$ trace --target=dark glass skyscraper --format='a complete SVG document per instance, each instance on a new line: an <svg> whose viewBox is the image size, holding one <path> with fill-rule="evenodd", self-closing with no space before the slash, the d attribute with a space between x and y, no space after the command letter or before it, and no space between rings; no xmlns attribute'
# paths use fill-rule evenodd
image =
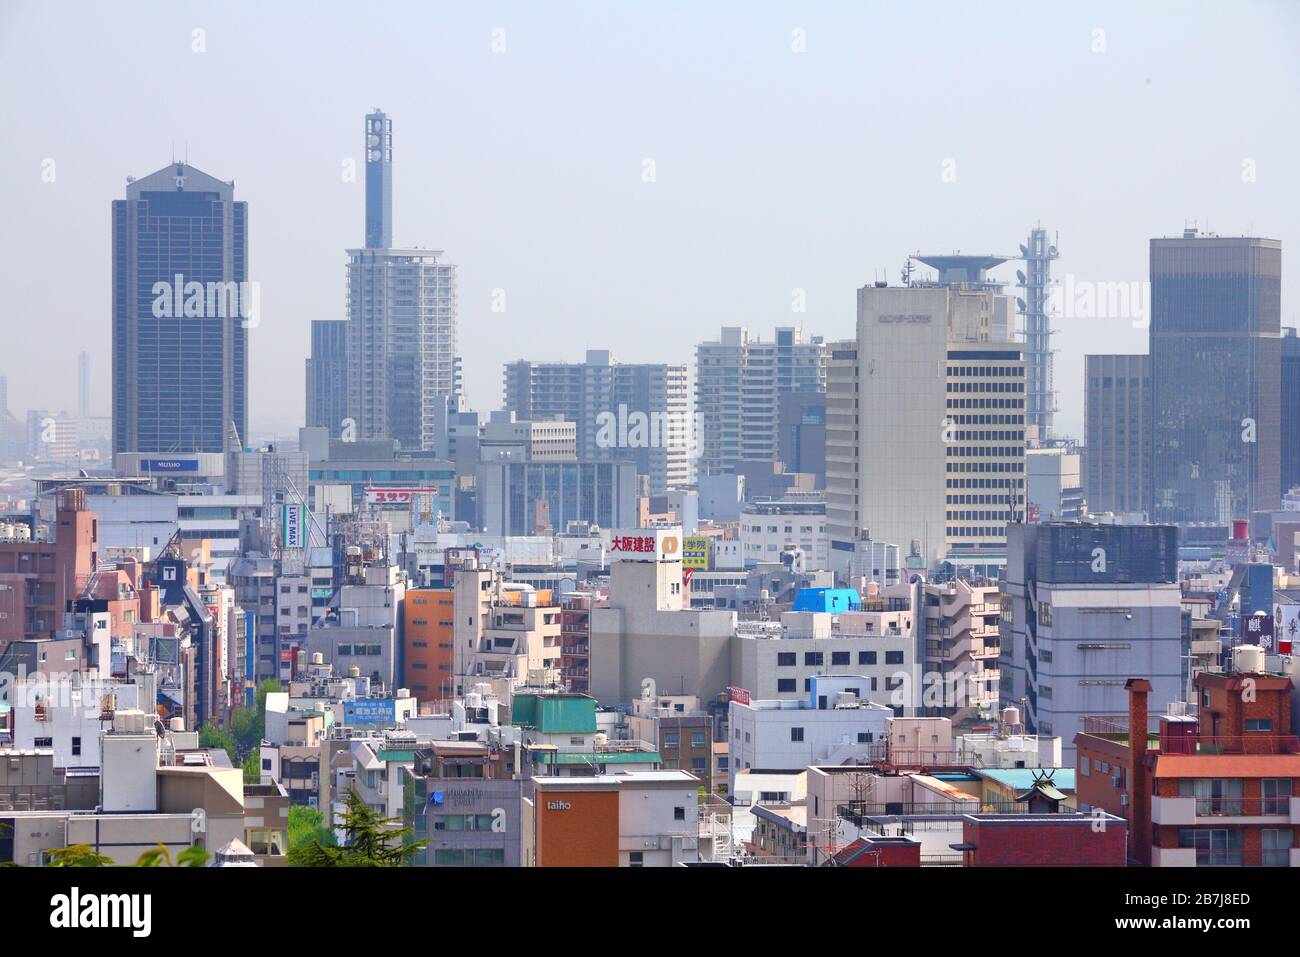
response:
<svg viewBox="0 0 1300 957"><path fill-rule="evenodd" d="M222 182L185 163L174 163L142 179L127 182L127 199L113 201L112 375L113 447L115 452L222 452L232 423L242 439L247 437L247 334L257 320L255 289L247 282L247 204L233 200L234 182Z"/></svg>
<svg viewBox="0 0 1300 957"><path fill-rule="evenodd" d="M1152 290L1150 344L1152 395L1152 520L1159 522L1227 521L1247 517L1252 509L1276 508L1280 501L1280 240L1247 237L1227 238L1203 234L1191 229L1180 238L1152 239L1149 252Z"/></svg>
<svg viewBox="0 0 1300 957"><path fill-rule="evenodd" d="M306 362L306 424L310 427L327 427L331 437L340 438L343 421L347 415L347 320L313 320L311 327L311 353Z"/></svg>

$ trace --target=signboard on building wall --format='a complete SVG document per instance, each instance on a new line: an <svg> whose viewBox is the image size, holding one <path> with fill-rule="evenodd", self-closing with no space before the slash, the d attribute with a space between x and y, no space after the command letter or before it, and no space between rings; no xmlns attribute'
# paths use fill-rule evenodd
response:
<svg viewBox="0 0 1300 957"><path fill-rule="evenodd" d="M1257 613L1252 615L1244 615L1241 619L1241 638L1244 643L1258 645L1267 652L1273 653L1274 625L1273 616L1265 613Z"/></svg>
<svg viewBox="0 0 1300 957"><path fill-rule="evenodd" d="M396 702L392 699L357 699L344 702L344 723L350 727L371 725L386 727L396 723Z"/></svg>
<svg viewBox="0 0 1300 957"><path fill-rule="evenodd" d="M147 473L152 472L197 472L199 467L198 459L169 459L145 458L140 460L140 471Z"/></svg>
<svg viewBox="0 0 1300 957"><path fill-rule="evenodd" d="M298 549L306 546L305 517L306 510L304 506L293 504L287 504L282 507L282 527L281 544L283 548Z"/></svg>
<svg viewBox="0 0 1300 957"><path fill-rule="evenodd" d="M1275 606L1274 624L1278 654L1285 655L1293 654L1296 643L1300 641L1300 604L1279 604Z"/></svg>
<svg viewBox="0 0 1300 957"><path fill-rule="evenodd" d="M627 560L650 561L681 560L683 556L682 545L683 540L680 528L656 528L613 531L608 555L612 560Z"/></svg>
<svg viewBox="0 0 1300 957"><path fill-rule="evenodd" d="M750 692L746 689L734 687L727 688L731 701L746 705L750 705Z"/></svg>
<svg viewBox="0 0 1300 957"><path fill-rule="evenodd" d="M417 499L423 497L436 497L437 489L433 487L368 487L364 489L366 503L371 505L390 506L407 506Z"/></svg>
<svg viewBox="0 0 1300 957"><path fill-rule="evenodd" d="M709 542L709 537L688 537L683 540L682 561L684 568L707 570L708 566Z"/></svg>

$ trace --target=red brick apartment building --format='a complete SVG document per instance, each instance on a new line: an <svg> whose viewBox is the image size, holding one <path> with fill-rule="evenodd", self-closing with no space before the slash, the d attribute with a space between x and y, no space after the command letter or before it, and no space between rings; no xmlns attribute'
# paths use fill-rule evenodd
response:
<svg viewBox="0 0 1300 957"><path fill-rule="evenodd" d="M1150 730L1147 699L1152 686L1144 679L1129 679L1129 715L1125 718L1085 718L1084 731L1076 736L1076 796L1080 809L1099 808L1130 820L1129 860L1137 864L1156 866L1300 866L1300 739L1291 733L1291 678L1262 671L1262 656L1251 651L1237 658L1232 673L1201 673L1196 680L1198 702L1178 713L1161 716L1154 731Z"/></svg>
<svg viewBox="0 0 1300 957"><path fill-rule="evenodd" d="M51 541L22 540L0 542L0 651L12 640L50 636L62 627L69 600L78 596L89 581L98 561L97 516L86 509L84 490L67 488L61 494Z"/></svg>

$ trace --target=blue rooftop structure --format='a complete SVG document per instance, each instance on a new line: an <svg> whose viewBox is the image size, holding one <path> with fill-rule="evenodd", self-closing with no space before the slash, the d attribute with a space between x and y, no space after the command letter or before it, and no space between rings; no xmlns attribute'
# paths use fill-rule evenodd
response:
<svg viewBox="0 0 1300 957"><path fill-rule="evenodd" d="M1052 785L1064 792L1074 792L1076 788L1076 770L1071 768L1054 768L1048 769L1020 768L988 769L980 768L977 773L1005 787L1017 792L1026 790L1033 786L1036 774L1041 775L1050 772L1052 776Z"/></svg>
<svg viewBox="0 0 1300 957"><path fill-rule="evenodd" d="M848 611L860 611L862 608L860 596L855 590L847 588L805 588L799 590L792 606L792 611L803 611L837 613Z"/></svg>

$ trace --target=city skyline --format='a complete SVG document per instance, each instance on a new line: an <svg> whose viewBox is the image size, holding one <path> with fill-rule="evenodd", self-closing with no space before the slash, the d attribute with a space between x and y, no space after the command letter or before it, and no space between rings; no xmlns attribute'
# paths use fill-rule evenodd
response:
<svg viewBox="0 0 1300 957"><path fill-rule="evenodd" d="M505 362L570 360L589 349L610 349L625 362L693 363L695 345L739 324L763 334L789 324L830 341L851 336L855 290L881 277L896 283L906 254L950 249L1011 255L1035 222L1063 238L1053 275L1069 290L1081 283L1145 283L1148 240L1178 234L1188 220L1227 236L1250 234L1295 243L1297 185L1282 174L1298 135L1278 106L1294 99L1285 76L1271 86L1277 97L1237 99L1219 69L1188 72L1181 62L1245 62L1245 35L1222 13L1184 19L1185 30L1161 50L1135 50L1132 40L1154 14L1104 6L1084 12L1060 11L1049 27L988 30L975 14L951 7L927 36L938 54L959 41L984 44L993 75L1011 82L1016 57L1042 71L1065 58L1054 87L1024 90L1033 112L1063 120L1032 140L1015 131L1016 96L987 116L944 65L910 76L907 90L919 107L879 100L873 90L905 61L887 48L865 65L844 34L905 28L905 10L817 12L771 8L735 24L719 13L691 13L721 30L674 34L668 16L580 8L560 25L546 26L530 11L451 12L439 63L464 99L442 98L436 111L383 71L370 87L336 95L321 69L273 75L270 88L291 96L322 88L302 109L285 111L242 81L234 108L208 99L231 67L262 64L286 18L271 11L265 36L235 29L229 11L162 13L149 49L168 70L186 70L185 96L164 91L154 109L107 118L70 99L75 86L58 77L35 92L37 109L8 107L4 196L14 227L6 240L17 311L59 326L91 351L91 407L107 407L109 232L101 226L68 231L71 222L103 223L105 204L122 194L123 179L163 167L175 133L175 156L227 181L250 206L249 276L262 287L262 322L249 335L251 438L288 434L302 421L303 371L313 319L343 319L339 279L363 229L365 176L355 117L378 105L398 120L401 160L394 174L393 243L426 242L459 266L464 390L471 408L493 410ZM1057 432L1082 439L1083 354L1144 352L1147 333L1135 320L1058 313L1055 317ZM4 368L13 409L77 409L78 350L36 335L9 349ZM17 76L54 36L110 38L120 28L94 9L52 11L63 27L16 45L35 9L17 3L0 12L0 69ZM324 31L303 41L320 54L348 41L374 53L392 9L360 31ZM1280 4L1257 4L1279 29L1250 34L1250 44L1284 46L1297 14ZM576 53L610 80L597 91L551 61ZM611 121L589 136L555 136L556 122L582 124L581 107ZM1153 145L1198 130L1193 147L1173 165ZM1296 325L1296 279L1283 270L1282 325ZM1135 147L1121 163L1096 164L1120 139ZM194 104L236 125L217 138ZM529 332L555 323L569 331L564 342ZM85 149L83 139L112 136L113 147ZM1109 97L1106 115L1082 108L1094 98ZM892 150L881 151L871 130L888 131ZM1014 287L1014 262L992 273ZM575 105L556 114L548 93ZM857 123L862 108L875 110L876 123ZM176 51L156 46L173 31ZM66 256L43 254L57 240ZM936 123L935 108L957 115Z"/></svg>

